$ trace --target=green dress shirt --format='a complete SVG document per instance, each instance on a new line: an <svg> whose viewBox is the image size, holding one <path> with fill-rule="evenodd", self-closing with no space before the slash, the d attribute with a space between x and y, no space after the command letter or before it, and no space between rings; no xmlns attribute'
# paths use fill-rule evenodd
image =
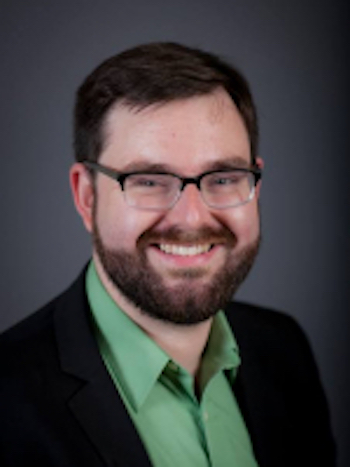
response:
<svg viewBox="0 0 350 467"><path fill-rule="evenodd" d="M100 281L92 261L87 271L86 282L87 293L95 324L96 336L100 352L110 375L143 442L153 465L157 467L257 467L248 433L232 390L240 359L237 346L229 326L223 313L219 312L214 319L207 345L203 354L196 393L194 389L194 379L187 371L169 357L150 337L117 306Z"/></svg>

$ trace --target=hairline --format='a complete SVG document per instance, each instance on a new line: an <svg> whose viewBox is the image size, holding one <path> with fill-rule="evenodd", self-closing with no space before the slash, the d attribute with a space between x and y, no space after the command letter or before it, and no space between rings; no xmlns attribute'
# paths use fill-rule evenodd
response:
<svg viewBox="0 0 350 467"><path fill-rule="evenodd" d="M249 143L250 149L250 161L253 165L256 160L256 155L253 155L251 145L252 144L250 132L248 128L243 114L226 88L221 84L214 86L209 92L197 92L185 97L177 97L164 100L160 100L153 102L136 103L124 97L116 100L111 105L106 111L100 122L100 126L98 132L101 145L96 160L97 163L108 146L108 140L110 135L110 131L108 131L108 123L113 112L120 108L126 109L135 114L139 113L145 110L157 109L162 108L169 104L178 102L179 103L187 101L197 97L211 96L220 91L222 91L227 95L237 111L240 117L245 129Z"/></svg>

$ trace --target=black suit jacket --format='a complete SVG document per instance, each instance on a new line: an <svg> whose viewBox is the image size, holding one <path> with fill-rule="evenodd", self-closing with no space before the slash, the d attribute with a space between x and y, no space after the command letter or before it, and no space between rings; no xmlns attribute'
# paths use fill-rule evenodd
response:
<svg viewBox="0 0 350 467"><path fill-rule="evenodd" d="M150 462L142 443L102 362L94 337L82 274L71 288L38 312L2 335L0 339L0 463L1 467L53 466L58 467L149 466ZM233 303L228 307L227 313L240 349L242 364L233 388L249 431L258 463L262 467L335 466L334 445L330 427L327 405L314 361L305 337L293 320L282 314L243 304Z"/></svg>

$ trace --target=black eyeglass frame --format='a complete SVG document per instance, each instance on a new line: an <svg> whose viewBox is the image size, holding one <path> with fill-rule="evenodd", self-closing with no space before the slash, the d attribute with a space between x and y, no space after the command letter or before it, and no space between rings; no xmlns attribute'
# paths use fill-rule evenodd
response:
<svg viewBox="0 0 350 467"><path fill-rule="evenodd" d="M237 171L247 173L252 173L254 176L254 186L256 186L258 182L262 177L262 171L256 164L249 168L237 168L207 171L195 177L182 177L176 174L169 172L151 172L143 171L123 172L119 172L113 169L92 161L84 161L83 164L89 169L103 173L116 181L120 184L122 190L124 191L124 185L125 181L129 176L147 173L158 175L170 175L180 180L182 183L179 190L180 194L188 184L195 184L200 192L201 190L200 185L202 178L213 173L222 172L228 172Z"/></svg>

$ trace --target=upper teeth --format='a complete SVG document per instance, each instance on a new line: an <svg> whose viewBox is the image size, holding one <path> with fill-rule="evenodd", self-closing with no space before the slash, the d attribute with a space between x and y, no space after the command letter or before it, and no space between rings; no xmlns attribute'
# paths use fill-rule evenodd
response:
<svg viewBox="0 0 350 467"><path fill-rule="evenodd" d="M210 247L210 244L199 245L189 246L184 246L165 244L160 244L159 247L162 251L169 254L185 256L191 256L201 254L209 251Z"/></svg>

